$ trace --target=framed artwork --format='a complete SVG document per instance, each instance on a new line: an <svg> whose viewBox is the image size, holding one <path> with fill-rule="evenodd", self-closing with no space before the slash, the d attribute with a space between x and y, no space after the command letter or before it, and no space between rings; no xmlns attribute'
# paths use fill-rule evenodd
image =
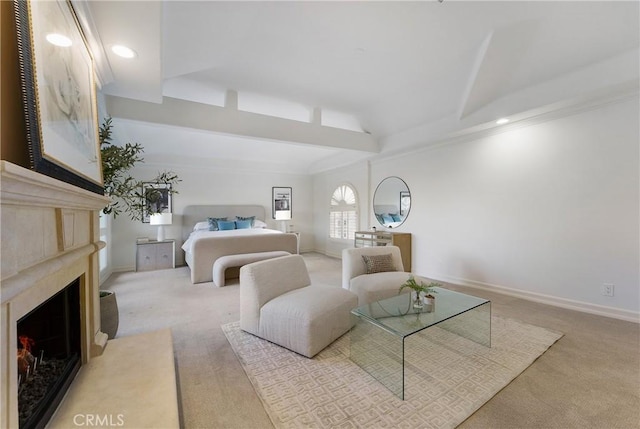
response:
<svg viewBox="0 0 640 429"><path fill-rule="evenodd" d="M65 0L46 1L26 0L14 0L22 92L31 168L38 172L103 195L103 186L99 141L94 66L93 59L71 3Z"/></svg>
<svg viewBox="0 0 640 429"><path fill-rule="evenodd" d="M142 197L143 201L142 220L143 223L150 223L150 214L161 213L172 213L172 204L171 185L151 182L143 183Z"/></svg>
<svg viewBox="0 0 640 429"><path fill-rule="evenodd" d="M272 187L272 218L279 220L288 220L292 218L292 187Z"/></svg>
<svg viewBox="0 0 640 429"><path fill-rule="evenodd" d="M400 211L400 216L406 216L410 208L411 203L411 199L410 192L406 191L401 191L400 194L400 205L399 203Z"/></svg>

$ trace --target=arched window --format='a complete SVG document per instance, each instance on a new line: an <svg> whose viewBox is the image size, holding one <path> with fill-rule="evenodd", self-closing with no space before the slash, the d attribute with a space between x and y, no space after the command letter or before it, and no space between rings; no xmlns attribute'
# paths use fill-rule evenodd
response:
<svg viewBox="0 0 640 429"><path fill-rule="evenodd" d="M330 238L343 239L354 239L354 234L357 229L358 222L357 207L357 201L355 191L348 185L342 185L334 190L331 200L330 211L330 221L329 232Z"/></svg>

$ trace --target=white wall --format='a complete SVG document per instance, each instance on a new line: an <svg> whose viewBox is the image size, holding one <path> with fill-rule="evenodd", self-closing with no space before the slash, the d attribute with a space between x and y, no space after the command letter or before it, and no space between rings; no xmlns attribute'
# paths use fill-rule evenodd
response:
<svg viewBox="0 0 640 429"><path fill-rule="evenodd" d="M371 163L369 190L361 188L366 181L366 171L344 169L316 176L314 186L317 219L326 219L325 210L317 203L324 201L328 187L345 180L356 183L360 194L371 193L384 177L396 175L405 180L411 191L412 205L408 220L397 230L413 233L413 265L415 273L446 281L489 288L533 299L629 319L637 318L640 304L639 243L640 230L639 141L638 98L634 98L535 125L511 129L500 134L423 150ZM615 283L615 297L606 297L601 294L602 283ZM318 234L325 232L316 226Z"/></svg>
<svg viewBox="0 0 640 429"><path fill-rule="evenodd" d="M159 171L168 170L176 172L182 181L177 186L178 194L173 195L173 225L165 228L167 238L176 239L176 262L180 265L184 263L184 252L179 248L182 244L181 235L181 214L185 206L199 204L256 204L265 206L266 222L270 228L281 229L282 225L271 219L271 197L272 187L292 187L292 197L293 219L287 224L293 224L295 229L301 232L301 251L312 250L314 246L313 236L312 181L310 176L269 173L256 171L246 171L235 169L217 169L189 168L173 166L168 159L166 165L142 165L132 170L134 176L142 180L149 180L155 177ZM135 237L145 237L156 238L157 228L138 221L131 221L125 214L114 219L112 232L113 248L113 263L114 271L133 270L135 265Z"/></svg>

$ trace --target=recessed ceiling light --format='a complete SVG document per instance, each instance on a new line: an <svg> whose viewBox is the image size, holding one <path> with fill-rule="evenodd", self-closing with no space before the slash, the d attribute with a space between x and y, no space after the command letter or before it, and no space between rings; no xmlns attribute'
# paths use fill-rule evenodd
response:
<svg viewBox="0 0 640 429"><path fill-rule="evenodd" d="M51 34L47 34L46 39L48 42L56 46L63 47L68 47L72 45L72 40L68 37L61 34L55 33L49 33Z"/></svg>
<svg viewBox="0 0 640 429"><path fill-rule="evenodd" d="M121 57L129 59L136 57L136 52L131 49L125 46L121 45L113 45L111 48L112 52Z"/></svg>
<svg viewBox="0 0 640 429"><path fill-rule="evenodd" d="M501 118L496 121L496 124L501 125L505 124L509 122L509 119L507 118Z"/></svg>

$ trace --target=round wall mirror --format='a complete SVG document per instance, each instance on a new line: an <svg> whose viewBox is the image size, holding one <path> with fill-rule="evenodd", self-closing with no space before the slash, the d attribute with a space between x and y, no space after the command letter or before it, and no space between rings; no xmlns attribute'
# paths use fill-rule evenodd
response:
<svg viewBox="0 0 640 429"><path fill-rule="evenodd" d="M373 207L376 218L381 225L387 228L395 228L401 225L405 220L409 213L411 204L411 196L408 187L404 181L398 177L393 176L383 179L377 187L373 199Z"/></svg>

